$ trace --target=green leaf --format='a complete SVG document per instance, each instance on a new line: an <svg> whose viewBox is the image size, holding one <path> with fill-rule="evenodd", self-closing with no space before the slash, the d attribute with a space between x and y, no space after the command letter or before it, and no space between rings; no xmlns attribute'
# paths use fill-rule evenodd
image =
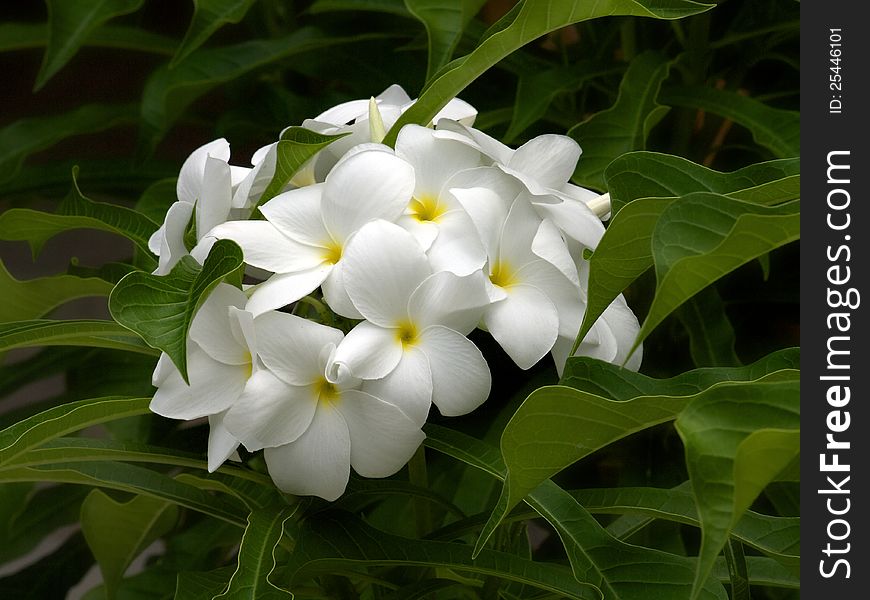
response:
<svg viewBox="0 0 870 600"><path fill-rule="evenodd" d="M17 174L26 158L34 153L52 146L60 141L73 136L98 132L120 124L134 121L136 117L135 107L131 105L88 104L66 113L46 116L29 117L18 120L0 129L0 183L8 182Z"/></svg>
<svg viewBox="0 0 870 600"><path fill-rule="evenodd" d="M532 561L509 554L484 549L476 559L471 558L472 550L470 546L457 543L411 539L384 533L368 525L353 515L339 511L325 511L317 514L316 518L307 519L301 524L289 569L291 581L298 582L317 573L333 573L362 566L400 565L430 567L443 567L466 572L493 576L523 583L571 598L584 599L601 599L600 591L594 586L576 581L570 571L559 565Z"/></svg>
<svg viewBox="0 0 870 600"><path fill-rule="evenodd" d="M690 351L694 364L699 367L738 366L741 362L735 351L736 338L734 330L726 313L724 303L715 286L709 286L683 304L677 311L677 316L688 332L690 340Z"/></svg>
<svg viewBox="0 0 870 600"><path fill-rule="evenodd" d="M110 397L84 400L55 407L18 422L0 432L0 465L8 464L15 458L30 449L67 434L94 425L122 418L148 413L149 398L125 398Z"/></svg>
<svg viewBox="0 0 870 600"><path fill-rule="evenodd" d="M226 277L238 270L242 264L242 251L236 244L228 240L219 240L214 244L202 267L191 256L185 256L165 277L139 272L129 274L116 285L109 298L109 309L114 319L128 329L138 334L150 346L166 352L187 382L187 335L195 314L210 292Z"/></svg>
<svg viewBox="0 0 870 600"><path fill-rule="evenodd" d="M3 290L3 302L0 306L0 322L18 321L41 317L63 303L79 298L93 296L108 296L112 286L108 282L95 278L82 278L70 275L60 275L20 281L16 279L10 274L0 259L0 290Z"/></svg>
<svg viewBox="0 0 870 600"><path fill-rule="evenodd" d="M509 14L504 23L500 22L475 50L465 56L450 63L433 78L418 100L392 127L384 141L387 145L393 145L401 127L409 123L428 124L441 108L473 81L492 66L522 46L552 31L574 23L605 16L629 15L668 19L677 19L708 10L713 6L682 0L666 0L662 3L649 0L609 0L591 3L583 0L567 0L556 3L546 0L527 0Z"/></svg>
<svg viewBox="0 0 870 600"><path fill-rule="evenodd" d="M570 66L564 66L546 70L534 69L520 75L511 120L507 131L504 136L505 143L510 143L535 122L543 118L554 99L561 94L577 90L588 80L617 72L618 68L589 60L575 63Z"/></svg>
<svg viewBox="0 0 870 600"><path fill-rule="evenodd" d="M155 356L160 353L142 343L141 338L123 327L110 321L96 320L74 320L60 321L45 319L38 319L6 323L0 323L0 353L10 349L40 346L81 346L116 349Z"/></svg>
<svg viewBox="0 0 870 600"><path fill-rule="evenodd" d="M800 237L800 200L771 207L761 206L706 192L697 192L685 197L664 209L656 224L652 237L652 247L657 279L656 293L650 309L636 341L637 345L668 315L688 299L710 284L741 266Z"/></svg>
<svg viewBox="0 0 870 600"><path fill-rule="evenodd" d="M746 562L748 568L749 580L752 585L800 590L800 579L792 570L771 559L762 557L748 556ZM720 580L727 583L730 579L730 575L724 558L718 558L714 567L714 574Z"/></svg>
<svg viewBox="0 0 870 600"><path fill-rule="evenodd" d="M680 158L662 154L639 152L625 155L612 163L606 173L616 213L590 260L587 309L575 345L579 344L594 323L615 298L653 264L652 236L661 215L672 204L679 204L690 194L704 189L764 205L780 204L799 197L799 175L795 188L793 174L799 170L799 160L784 160L761 163L727 174L710 170Z"/></svg>
<svg viewBox="0 0 870 600"><path fill-rule="evenodd" d="M112 600L116 597L118 586L128 566L146 547L172 529L178 518L178 507L168 502L140 495L125 503L117 502L103 492L95 489L85 499L81 507L81 525L84 536L100 568L108 600Z"/></svg>
<svg viewBox="0 0 870 600"><path fill-rule="evenodd" d="M800 154L800 113L796 111L772 108L757 100L732 92L699 85L674 87L663 91L660 98L663 103L673 106L695 108L709 112L731 120L749 129L757 143L771 151L776 156L782 158L793 157Z"/></svg>
<svg viewBox="0 0 870 600"><path fill-rule="evenodd" d="M607 600L669 600L687 595L691 589L693 561L689 558L627 544L611 537L591 515L569 494L550 481L546 481L528 495L527 503L556 529L566 549L576 580L598 584ZM427 434L426 445L501 479L506 477L505 466L494 447L455 431L428 424L424 428ZM727 597L723 588L710 580L704 588L706 598L723 600ZM643 582L638 581L637 572L649 573ZM501 503L495 510L501 511Z"/></svg>
<svg viewBox="0 0 870 600"><path fill-rule="evenodd" d="M299 505L278 510L272 508L252 511L248 516L248 524L245 530L238 556L237 567L230 580L228 590L214 597L232 600L272 600L292 598L292 594L275 586L269 578L273 571L276 563L274 553L284 533L286 524Z"/></svg>
<svg viewBox="0 0 870 600"><path fill-rule="evenodd" d="M386 13L406 17L411 17L405 5L404 0L316 0L307 11L313 14L340 11L365 11Z"/></svg>
<svg viewBox="0 0 870 600"><path fill-rule="evenodd" d="M180 572L177 576L175 599L180 600L211 600L225 589L234 571L232 567L223 567L209 572Z"/></svg>
<svg viewBox="0 0 870 600"><path fill-rule="evenodd" d="M605 177L613 205L614 214L619 212L625 204L640 198L663 197L678 197L699 191L709 191L760 204L776 204L795 199L792 177L800 174L800 160L796 158L757 163L729 173L716 171L678 156L651 152L630 152L616 159L605 171ZM782 192L772 197L758 192L771 192L770 183Z"/></svg>
<svg viewBox="0 0 870 600"><path fill-rule="evenodd" d="M131 209L117 205L92 201L82 194L77 184L78 168L72 168L72 187L55 214L45 213L28 209L11 209L0 215L0 239L29 241L34 258L38 255L46 241L62 232L74 229L96 229L121 235L131 240L144 256L156 266L156 262L148 249L148 238L158 229L158 225L143 215Z"/></svg>
<svg viewBox="0 0 870 600"><path fill-rule="evenodd" d="M424 24L427 33L429 44L429 54L426 80L428 81L440 69L449 62L467 24L479 11L486 0L405 0L405 5L410 13Z"/></svg>
<svg viewBox="0 0 870 600"><path fill-rule="evenodd" d="M136 211L144 215L155 222L162 223L169 208L177 199L177 177L171 177L158 180L150 184L141 195L137 201L135 207Z"/></svg>
<svg viewBox="0 0 870 600"><path fill-rule="evenodd" d="M138 27L103 25L90 33L82 45L86 46L131 50L171 56L175 42L172 38L154 33ZM33 23L13 22L0 24L0 52L36 48L47 46L48 36L47 23Z"/></svg>
<svg viewBox="0 0 870 600"><path fill-rule="evenodd" d="M213 34L225 24L235 24L240 22L253 4L255 0L194 0L194 14L183 40L168 67L172 68L198 48Z"/></svg>
<svg viewBox="0 0 870 600"><path fill-rule="evenodd" d="M799 380L758 382L713 388L693 400L677 419L676 426L686 448L686 460L694 493L697 499L703 534L694 591L707 576L734 526L767 484L795 458L799 451Z"/></svg>
<svg viewBox="0 0 870 600"><path fill-rule="evenodd" d="M656 99L662 83L668 76L670 63L665 57L653 52L645 52L633 59L620 85L618 98L612 107L596 114L568 131L568 135L576 140L584 151L571 180L581 185L601 190L605 189L604 173L607 166L619 156L630 151L644 149L651 129L665 116L669 108L658 103Z"/></svg>
<svg viewBox="0 0 870 600"><path fill-rule="evenodd" d="M154 71L145 86L140 111L144 122L146 142L153 145L171 126L189 105L199 97L219 85L238 78L262 66L302 53L335 45L385 37L381 34L362 34L346 37L326 37L315 29L304 27L284 37L267 40L256 40L216 49L201 49L193 53L172 68L161 67Z"/></svg>
<svg viewBox="0 0 870 600"><path fill-rule="evenodd" d="M38 90L73 57L92 31L109 19L136 11L142 6L145 0L78 0L74 3L63 0L46 0L48 11L48 42L34 89Z"/></svg>
<svg viewBox="0 0 870 600"><path fill-rule="evenodd" d="M291 126L283 132L276 148L276 162L274 174L257 202L258 206L270 200L284 190L298 170L310 159L321 150L333 142L350 134L327 135L296 126Z"/></svg>

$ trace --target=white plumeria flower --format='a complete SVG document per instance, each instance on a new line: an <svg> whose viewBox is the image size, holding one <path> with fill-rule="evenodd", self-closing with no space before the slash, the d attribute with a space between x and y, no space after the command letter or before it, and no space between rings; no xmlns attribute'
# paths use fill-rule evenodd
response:
<svg viewBox="0 0 870 600"><path fill-rule="evenodd" d="M154 273L158 275L166 275L183 256L190 254L201 263L207 255L213 242L203 242L189 252L185 245L184 236L194 211L196 232L198 243L215 226L232 218L243 218L247 215L232 210L233 191L251 170L229 165L230 151L229 143L222 138L199 147L182 164L177 183L177 201L168 209L163 225L149 238L149 249L159 257L158 266Z"/></svg>
<svg viewBox="0 0 870 600"><path fill-rule="evenodd" d="M169 418L188 420L208 416L210 427L208 462L210 471L215 471L236 449L239 441L228 433L223 422L226 411L239 399L256 368L256 350L257 344L252 315L243 309L247 299L241 291L227 284L220 284L205 301L192 322L187 350L189 384L184 381L179 371L165 353L161 356L151 381L158 388L150 404L151 411Z"/></svg>
<svg viewBox="0 0 870 600"><path fill-rule="evenodd" d="M470 188L451 188L451 192L467 207L480 233L488 254L488 290L492 303L484 313L483 324L516 364L524 369L530 368L551 350L558 337L575 335L579 329L584 307L577 270L567 246L558 229L550 220L541 218L534 210L526 192L491 169L482 169L477 174L488 187Z"/></svg>
<svg viewBox="0 0 870 600"><path fill-rule="evenodd" d="M587 356L621 366L636 372L642 363L643 350L641 344L629 358L628 354L634 343L640 330L638 319L626 302L624 297L621 293L608 307L596 321L579 346L573 356ZM559 376L561 376L575 338L560 336L553 348L552 352Z"/></svg>
<svg viewBox="0 0 870 600"><path fill-rule="evenodd" d="M267 220L229 222L215 228L209 235L219 239L224 238L237 242L243 248L246 263L276 274L254 289L246 308L255 315L287 305L310 293L322 284L324 298L334 312L350 318L361 318L346 294L342 280L343 252L351 236L366 223L375 219L395 220L400 216L409 202L414 189L414 169L390 152L378 150L363 150L345 158L328 176L326 182L286 192L265 203L260 209Z"/></svg>
<svg viewBox="0 0 870 600"><path fill-rule="evenodd" d="M602 195L569 182L581 153L580 147L572 138L563 135L547 134L536 137L514 150L480 131L456 122L444 119L438 121L439 135L447 139L460 140L479 150L491 159L495 165L521 182L533 196L532 203L538 213L543 217L551 219L565 234L587 247L594 249L604 232L601 220L610 213L610 195Z"/></svg>
<svg viewBox="0 0 870 600"><path fill-rule="evenodd" d="M330 380L338 382L349 376L366 380L364 389L376 395L391 399L418 424L425 422L431 402L446 416L466 414L479 406L489 395L491 378L487 363L478 349L464 334L473 330L489 300L485 291L483 274L479 271L464 277L445 271L434 273L422 249L411 234L397 225L384 221L376 221L366 225L356 234L346 250L344 275L347 292L357 309L367 320L357 325L337 348Z"/></svg>
<svg viewBox="0 0 870 600"><path fill-rule="evenodd" d="M316 495L332 502L343 493L348 482L350 467L364 477L384 477L394 474L408 461L425 437L419 426L394 405L359 389L360 382L349 379L339 383L329 382L326 377L331 355L344 336L341 331L284 313L270 312L255 319L259 356L265 367L254 374L241 397L228 411L224 419L227 429L251 451L265 448L265 457L271 477L283 491L299 495Z"/></svg>
<svg viewBox="0 0 870 600"><path fill-rule="evenodd" d="M446 270L459 275L468 275L482 268L486 260L486 254L470 218L460 203L448 193L446 184L453 176L462 171L480 166L482 158L480 152L466 145L453 140L437 139L433 130L415 125L406 125L399 133L395 147L396 155L413 166L415 173L415 187L412 200L397 223L412 233L426 252L434 271Z"/></svg>

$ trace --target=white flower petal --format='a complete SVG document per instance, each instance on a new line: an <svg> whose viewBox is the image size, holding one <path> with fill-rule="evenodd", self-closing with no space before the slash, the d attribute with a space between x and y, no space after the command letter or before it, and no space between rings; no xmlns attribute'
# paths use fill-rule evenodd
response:
<svg viewBox="0 0 870 600"><path fill-rule="evenodd" d="M537 258L533 253L531 248L542 219L539 217L526 197L520 196L514 202L505 221L500 235L498 259L500 263L507 265L512 269L517 269Z"/></svg>
<svg viewBox="0 0 870 600"><path fill-rule="evenodd" d="M250 207L254 206L270 183L275 173L277 162L277 142L258 149L252 158L253 167L239 184L233 195L232 206L236 208Z"/></svg>
<svg viewBox="0 0 870 600"><path fill-rule="evenodd" d="M480 270L466 276L461 277L446 271L442 271L429 276L415 289L408 302L408 312L411 322L422 329L432 325L443 325L464 334L473 330L477 325L490 301L485 285L485 278Z"/></svg>
<svg viewBox="0 0 870 600"><path fill-rule="evenodd" d="M415 217L407 214L399 217L395 222L413 235L417 242L424 251L428 251L439 234L439 225L430 221L421 221Z"/></svg>
<svg viewBox="0 0 870 600"><path fill-rule="evenodd" d="M395 368L386 376L380 379L363 381L362 390L398 407L418 426L423 426L428 416L431 404L433 387L432 376L428 359L425 354L418 348L411 346L406 348L401 359Z"/></svg>
<svg viewBox="0 0 870 600"><path fill-rule="evenodd" d="M437 125L437 130L442 130L453 133L465 138L471 146L477 148L492 160L497 163L506 165L509 161L514 152L514 150L492 137L478 130L454 120L446 119L440 119L436 121Z"/></svg>
<svg viewBox="0 0 870 600"><path fill-rule="evenodd" d="M354 100L339 104L323 112L312 120L335 125L343 125L352 122L358 117L366 113L368 109L369 99L361 100Z"/></svg>
<svg viewBox="0 0 870 600"><path fill-rule="evenodd" d="M270 310L276 310L298 300L314 291L327 277L333 268L332 264L321 264L307 270L291 273L274 275L254 288L245 309L256 317Z"/></svg>
<svg viewBox="0 0 870 600"><path fill-rule="evenodd" d="M292 273L313 268L324 262L323 249L293 241L283 234L269 221L233 221L222 224L213 229L208 235L218 239L229 239L237 243L243 250L245 262L253 266L276 273Z"/></svg>
<svg viewBox="0 0 870 600"><path fill-rule="evenodd" d="M341 316L351 319L360 320L365 318L354 305L349 296L346 289L343 278L344 261L339 260L333 267L329 274L324 280L322 284L323 299L332 310L332 311Z"/></svg>
<svg viewBox="0 0 870 600"><path fill-rule="evenodd" d="M282 193L260 207L260 212L283 234L295 241L311 246L319 246L323 247L332 242L331 238L323 222L321 210L322 184L316 184Z"/></svg>
<svg viewBox="0 0 870 600"><path fill-rule="evenodd" d="M551 350L558 336L559 320L556 308L552 302L543 292L532 286L518 285L509 288L507 298L490 306L484 316L484 323L487 329L506 352L521 369L529 369Z"/></svg>
<svg viewBox="0 0 870 600"><path fill-rule="evenodd" d="M640 325L636 316L626 302L624 297L621 293L608 307L603 313L602 318L611 332L616 341L617 351L614 361L615 364L619 364L632 371L637 371L640 367L643 355L642 343L629 358L628 353L633 345L640 330Z"/></svg>
<svg viewBox="0 0 870 600"><path fill-rule="evenodd" d="M367 222L377 219L393 221L401 215L411 198L414 188L414 170L408 163L389 153L380 151L365 151L344 160L333 169L326 178L322 204L323 220L328 230L336 241L343 243Z"/></svg>
<svg viewBox="0 0 870 600"><path fill-rule="evenodd" d="M437 123L442 119L449 119L470 127L473 124L478 112L472 105L458 98L452 98L444 108L439 111L433 119L433 123Z"/></svg>
<svg viewBox="0 0 870 600"><path fill-rule="evenodd" d="M308 385L314 383L324 376L324 363L320 358L321 349L330 344L338 345L344 337L341 331L294 315L276 312L268 312L257 317L254 323L257 334L259 355L266 367L286 383L292 385Z"/></svg>
<svg viewBox="0 0 870 600"><path fill-rule="evenodd" d="M336 372L343 368L348 370L351 376L362 379L378 379L384 377L394 369L399 362L403 354L403 346L396 329L383 328L364 320L353 328L337 347L333 359L333 365L331 370ZM329 379L334 381L338 379L333 372Z"/></svg>
<svg viewBox="0 0 870 600"><path fill-rule="evenodd" d="M412 101L411 98L401 86L397 84L392 84L382 92L376 96L376 100L378 100L380 104L386 104L396 106L402 106Z"/></svg>
<svg viewBox="0 0 870 600"><path fill-rule="evenodd" d="M196 260L201 266L205 262L214 244L218 240L215 238L206 236L199 241L190 252L190 256Z"/></svg>
<svg viewBox="0 0 870 600"><path fill-rule="evenodd" d="M193 213L193 204L179 201L174 203L168 210L163 225L163 237L160 241L160 246L158 266L154 273L158 275L167 275L181 258L188 254L184 241L184 235Z"/></svg>
<svg viewBox="0 0 870 600"><path fill-rule="evenodd" d="M565 241L561 236L559 230L551 220L545 219L541 223L533 241L531 248L533 253L553 265L573 283L579 286L579 280L578 269L572 257Z"/></svg>
<svg viewBox="0 0 870 600"><path fill-rule="evenodd" d="M407 304L412 292L431 272L426 256L411 234L397 225L384 221L375 221L364 226L351 240L344 252L342 277L349 296L361 314L374 323L391 328L407 317Z"/></svg>
<svg viewBox="0 0 870 600"><path fill-rule="evenodd" d="M362 391L351 390L343 393L340 401L336 407L343 416L349 430L350 444L350 462L355 471L365 477L387 477L399 471L408 461L422 442L425 436L418 425L396 406Z"/></svg>
<svg viewBox="0 0 870 600"><path fill-rule="evenodd" d="M575 140L567 136L552 134L545 134L528 141L515 151L506 166L534 178L541 185L547 188L560 189L569 179L574 172L581 153L580 147Z"/></svg>
<svg viewBox="0 0 870 600"><path fill-rule="evenodd" d="M177 373L177 370L168 354L162 351L152 375L152 385L156 387L161 386L166 379L173 373Z"/></svg>
<svg viewBox="0 0 870 600"><path fill-rule="evenodd" d="M230 212L232 201L232 187L230 166L224 161L210 156L206 158L200 194L196 206L196 228L197 238L200 239L214 227L226 221Z"/></svg>
<svg viewBox="0 0 870 600"><path fill-rule="evenodd" d="M461 334L445 327L432 326L425 329L419 337L418 346L427 356L431 368L433 386L432 401L444 416L456 416L469 413L482 404L488 397L491 386L491 376L487 363L476 345Z"/></svg>
<svg viewBox="0 0 870 600"><path fill-rule="evenodd" d="M191 325L189 333L190 337L199 347L213 358L223 363L234 365L250 363L250 355L246 344L234 337L230 321L229 307L244 308L248 298L240 290L228 284L221 283L212 291L195 316Z"/></svg>
<svg viewBox="0 0 870 600"><path fill-rule="evenodd" d="M481 159L480 153L470 146L451 140L437 139L432 129L410 124L400 130L395 147L396 155L409 163L414 169L416 180L414 196L420 198L428 196L437 199L444 185L450 177L462 170L479 166Z"/></svg>
<svg viewBox="0 0 870 600"><path fill-rule="evenodd" d="M531 285L545 294L555 307L559 316L559 334L566 336L575 336L579 330L585 308L585 303L579 285L570 281L555 267L546 261L540 259L526 265L516 273L516 279L526 285Z"/></svg>
<svg viewBox="0 0 870 600"><path fill-rule="evenodd" d="M458 275L468 275L482 268L486 262L487 255L482 244L477 230L467 213L461 209L448 211L439 217L437 227L438 233L431 246L427 248L427 255L433 271L449 271Z"/></svg>
<svg viewBox="0 0 870 600"><path fill-rule="evenodd" d="M297 495L315 495L333 502L344 492L349 478L351 446L348 428L341 414L334 408L325 403L320 403L309 428L299 439L292 443L274 448L267 448L264 454L270 475L277 486L285 492Z"/></svg>
<svg viewBox="0 0 870 600"><path fill-rule="evenodd" d="M249 380L240 398L227 412L224 418L224 423L230 433L234 436L250 451L283 445L295 441L307 430L313 419L318 402L317 394L313 386L297 386L289 385L277 377L266 368L254 374Z"/></svg>
<svg viewBox="0 0 870 600"><path fill-rule="evenodd" d="M534 202L534 209L544 217L551 219L554 223L570 237L590 248L594 249L604 233L604 227L600 218L593 213L584 203L576 200L566 199L558 203L550 203Z"/></svg>
<svg viewBox="0 0 870 600"><path fill-rule="evenodd" d="M220 138L197 148L182 164L176 186L177 197L180 201L192 204L200 197L206 162L209 156L227 163L230 157L230 146L226 139Z"/></svg>
<svg viewBox="0 0 870 600"><path fill-rule="evenodd" d="M150 404L151 411L169 418L189 420L224 411L237 401L243 390L248 377L249 368L244 365L229 365L215 360L193 344L188 345L188 371L190 386L186 384L177 370L170 374L159 387Z"/></svg>
<svg viewBox="0 0 870 600"><path fill-rule="evenodd" d="M218 413L213 415L208 416L209 427L208 448L208 472L215 472L225 461L235 454L240 442L227 430L223 423L223 418L226 413Z"/></svg>
<svg viewBox="0 0 870 600"><path fill-rule="evenodd" d="M159 256L161 251L161 244L164 238L165 234L165 225L161 224L159 228L149 237L148 243L148 247L150 251L154 254Z"/></svg>

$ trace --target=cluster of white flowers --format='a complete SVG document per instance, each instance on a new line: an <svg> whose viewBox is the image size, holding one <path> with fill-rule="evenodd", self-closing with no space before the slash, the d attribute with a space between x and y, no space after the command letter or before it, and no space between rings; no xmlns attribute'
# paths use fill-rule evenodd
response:
<svg viewBox="0 0 870 600"><path fill-rule="evenodd" d="M189 253L201 263L216 239L231 239L241 246L249 272L263 281L242 291L223 283L212 292L193 321L188 342L189 385L165 354L154 372L153 412L176 419L209 418L209 469L214 470L235 452L240 442L250 451L263 449L270 475L283 491L335 499L345 490L351 468L364 477L386 477L398 471L418 449L432 403L445 417L469 413L486 400L492 380L486 360L467 336L476 327L488 332L520 368L528 369L551 352L561 373L585 311L587 267L582 253L601 239L610 199L567 182L581 154L578 144L563 135L542 135L514 150L471 127L477 111L465 102L453 99L435 119L435 127L408 125L400 130L394 149L380 143L386 131L413 102L402 89L394 85L376 98L342 103L302 125L320 133L349 133L314 156L292 179L286 190L257 208L265 219L249 218L277 168L277 143L255 152L251 168L229 166L229 143L219 139L196 150L180 169L176 201L151 243L163 275L188 252L184 238L194 217L197 244ZM638 331L638 321L621 296L604 313L580 345L578 353L622 365ZM313 294L353 326L348 333L281 310ZM637 370L642 354L637 350L625 366Z"/></svg>

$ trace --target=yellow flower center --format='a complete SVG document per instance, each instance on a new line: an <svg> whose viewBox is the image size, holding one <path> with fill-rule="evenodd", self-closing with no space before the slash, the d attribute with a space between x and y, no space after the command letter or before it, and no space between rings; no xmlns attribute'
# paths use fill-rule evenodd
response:
<svg viewBox="0 0 870 600"><path fill-rule="evenodd" d="M502 288L506 288L517 283L516 280L516 274L513 268L503 261L498 261L491 270L490 279L494 285Z"/></svg>
<svg viewBox="0 0 870 600"><path fill-rule="evenodd" d="M334 264L338 262L341 259L343 250L340 244L332 240L330 240L324 244L324 260L329 263Z"/></svg>
<svg viewBox="0 0 870 600"><path fill-rule="evenodd" d="M252 376L253 366L253 359L250 352L246 352L246 358L242 365L245 369L245 378L248 379Z"/></svg>
<svg viewBox="0 0 870 600"><path fill-rule="evenodd" d="M335 385L328 381L325 377L322 377L314 383L315 391L317 396L318 402L335 403L339 401L341 397L341 392Z"/></svg>
<svg viewBox="0 0 870 600"><path fill-rule="evenodd" d="M418 333L416 326L410 322L402 322L396 330L396 338L403 346L412 345L417 341Z"/></svg>
<svg viewBox="0 0 870 600"><path fill-rule="evenodd" d="M418 220L422 222L430 221L435 221L446 212L446 207L440 205L436 197L426 195L419 197L414 197L409 204L409 209L412 215Z"/></svg>

